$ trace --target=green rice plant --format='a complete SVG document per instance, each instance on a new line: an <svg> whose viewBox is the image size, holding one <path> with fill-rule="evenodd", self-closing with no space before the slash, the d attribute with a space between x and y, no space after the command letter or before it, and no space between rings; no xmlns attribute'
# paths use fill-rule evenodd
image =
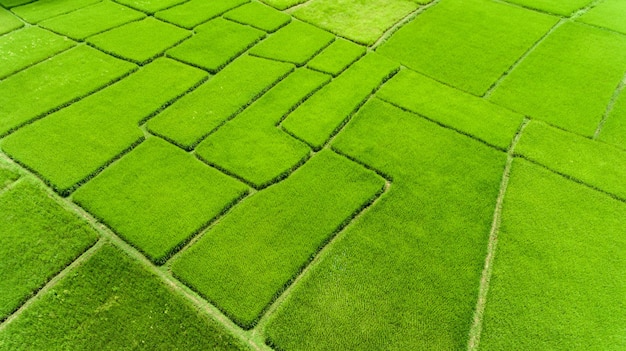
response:
<svg viewBox="0 0 626 351"><path fill-rule="evenodd" d="M335 39L333 35L318 28L300 21L291 21L290 23L250 50L250 54L261 57L294 63L298 66L302 66L309 60L327 46Z"/></svg>
<svg viewBox="0 0 626 351"><path fill-rule="evenodd" d="M504 150L507 149L523 120L523 116L504 108L472 95L447 86L427 77L409 70L403 70L382 87L376 94L378 98L405 109L409 110L435 122L481 140Z"/></svg>
<svg viewBox="0 0 626 351"><path fill-rule="evenodd" d="M27 67L31 66L73 46L74 42L66 38L61 37L46 30L34 26L25 28L21 30L15 31L6 35L0 36L0 52L3 53L0 57L0 80Z"/></svg>
<svg viewBox="0 0 626 351"><path fill-rule="evenodd" d="M349 68L305 102L286 118L282 125L286 130L310 144L315 150L319 150L333 134L337 132L345 123L351 114L357 110L382 83L398 71L397 64L375 53L370 53Z"/></svg>
<svg viewBox="0 0 626 351"><path fill-rule="evenodd" d="M24 23L10 12L0 7L0 35L7 33L20 28L24 26Z"/></svg>
<svg viewBox="0 0 626 351"><path fill-rule="evenodd" d="M8 185L19 179L20 177L19 173L11 169L3 167L0 167L0 191Z"/></svg>
<svg viewBox="0 0 626 351"><path fill-rule="evenodd" d="M49 290L0 332L0 348L14 350L121 350L125 349L172 350L250 350L242 342L230 334L213 319L199 312L170 287L161 282L157 276L147 271L124 253L109 243L100 248L85 262L75 268L56 285Z"/></svg>
<svg viewBox="0 0 626 351"><path fill-rule="evenodd" d="M87 6L100 2L102 0L38 0L24 5L12 8L11 10L17 15L28 22L33 23L37 23L46 19L71 12L81 8ZM16 5L19 1L19 0L15 2Z"/></svg>
<svg viewBox="0 0 626 351"><path fill-rule="evenodd" d="M144 139L142 131L138 128L138 124L205 79L207 75L201 71L169 59L162 58L156 60L139 71L111 86L47 117L19 130L0 142L3 151L38 174L60 194L67 195L78 184L82 183L120 155Z"/></svg>
<svg viewBox="0 0 626 351"><path fill-rule="evenodd" d="M413 69L446 83L476 95L482 95L530 48L557 23L559 18L490 0L443 0L442 2L424 12L411 22L400 29L376 51L394 59Z"/></svg>
<svg viewBox="0 0 626 351"><path fill-rule="evenodd" d="M139 20L145 17L145 14L131 9L111 1L103 1L67 14L59 16L43 21L39 25L50 30L77 40L82 40L90 36L124 24L133 21Z"/></svg>
<svg viewBox="0 0 626 351"><path fill-rule="evenodd" d="M135 65L112 57L87 46L79 46L0 81L0 136L3 136L28 122L54 110L62 107L118 79L136 69Z"/></svg>
<svg viewBox="0 0 626 351"><path fill-rule="evenodd" d="M626 151L604 143L596 141L552 127L538 121L532 121L523 133L515 152L527 159L545 166L557 172L586 183L593 187L597 188L626 200L626 185L623 180L626 176L626 169L622 166L626 161Z"/></svg>
<svg viewBox="0 0 626 351"><path fill-rule="evenodd" d="M626 310L624 299L626 288L626 238L623 230L626 219L626 205L622 202L566 179L523 160L515 159L502 213L502 223L486 305L480 350L620 350L626 348L624 321Z"/></svg>
<svg viewBox="0 0 626 351"><path fill-rule="evenodd" d="M199 88L179 100L153 119L148 122L148 129L152 132L162 136L189 150L215 129L234 116L293 70L293 65L257 58L246 55L237 59Z"/></svg>
<svg viewBox="0 0 626 351"><path fill-rule="evenodd" d="M262 2L271 6L279 10L285 10L296 5L306 2L306 0L262 0Z"/></svg>
<svg viewBox="0 0 626 351"><path fill-rule="evenodd" d="M609 102L626 69L626 36L578 23L566 22L557 29L549 36L504 79L491 97L492 101L535 118L543 120L560 127L583 135L592 136L603 116Z"/></svg>
<svg viewBox="0 0 626 351"><path fill-rule="evenodd" d="M235 208L195 244L175 260L172 267L174 274L218 306L237 323L245 328L252 327L263 311L338 230L383 190L384 180L371 171L329 151L324 151L314 157L284 181L255 195Z"/></svg>
<svg viewBox="0 0 626 351"><path fill-rule="evenodd" d="M626 150L626 90L622 90L620 95L615 102L613 107L606 119L606 120L600 132L599 137L600 140L613 144Z"/></svg>
<svg viewBox="0 0 626 351"><path fill-rule="evenodd" d="M579 21L613 30L626 34L626 21L623 20L626 18L626 2L619 0L604 0L598 4L578 19Z"/></svg>
<svg viewBox="0 0 626 351"><path fill-rule="evenodd" d="M366 53L365 47L360 46L344 39L338 38L319 54L308 63L307 67L336 76L345 70L349 66L355 62Z"/></svg>
<svg viewBox="0 0 626 351"><path fill-rule="evenodd" d="M338 35L366 45L372 45L387 30L404 17L418 8L419 4L427 3L433 0L373 0L365 1L343 0L312 0L295 10L293 14L296 18L316 25Z"/></svg>
<svg viewBox="0 0 626 351"><path fill-rule="evenodd" d="M185 2L185 0L114 0L119 3L141 11L150 14L154 14L155 12L169 8L179 4Z"/></svg>
<svg viewBox="0 0 626 351"><path fill-rule="evenodd" d="M87 42L100 49L115 56L127 59L140 64L144 64L155 58L168 49L176 45L191 36L191 32L167 23L149 17L137 22L132 22L125 25L91 37L87 39Z"/></svg>
<svg viewBox="0 0 626 351"><path fill-rule="evenodd" d="M200 24L219 16L231 9L249 2L251 0L218 0L214 1L196 0L190 0L179 5L156 13L155 17L186 28L191 29Z"/></svg>
<svg viewBox="0 0 626 351"><path fill-rule="evenodd" d="M343 232L292 290L290 294L270 317L266 330L269 344L280 350L439 350L465 349L485 257L489 232L505 160L505 154L472 139L427 121L377 99L367 102L332 144L334 149L391 177L393 181L388 192Z"/></svg>
<svg viewBox="0 0 626 351"><path fill-rule="evenodd" d="M48 281L89 247L95 243L97 235L88 225L77 216L68 212L58 204L42 189L31 180L24 178L10 188L0 193L0 254L2 258L0 262L0 321L4 319L19 307ZM0 348L11 349L5 345L0 340Z"/></svg>
<svg viewBox="0 0 626 351"><path fill-rule="evenodd" d="M579 10L593 2L593 0L508 0L508 2L520 5L526 7L559 15L566 16L570 16Z"/></svg>
<svg viewBox="0 0 626 351"><path fill-rule="evenodd" d="M205 165L187 153L158 138L149 138L131 152L109 167L74 193L73 200L82 206L113 229L119 235L141 251L155 263L162 264L166 260L212 220L245 195L247 188L240 183Z"/></svg>
<svg viewBox="0 0 626 351"><path fill-rule="evenodd" d="M295 108L315 91L328 82L331 78L324 74L302 68L297 70L283 80L235 118L200 143L196 149L196 155L205 161L241 178L252 184L255 188L262 188L278 180L307 159L310 153L309 146L291 137L276 127L283 117Z"/></svg>
<svg viewBox="0 0 626 351"><path fill-rule="evenodd" d="M249 25L267 32L273 32L287 24L291 21L291 17L287 14L283 13L261 3L257 2L252 2L236 8L224 14L224 18L243 24Z"/></svg>
<svg viewBox="0 0 626 351"><path fill-rule="evenodd" d="M167 55L171 57L184 62L207 70L212 73L216 73L242 53L266 36L263 31L247 26L238 24L221 18L217 18L200 26L196 30L197 34L190 39L178 46L168 51Z"/></svg>

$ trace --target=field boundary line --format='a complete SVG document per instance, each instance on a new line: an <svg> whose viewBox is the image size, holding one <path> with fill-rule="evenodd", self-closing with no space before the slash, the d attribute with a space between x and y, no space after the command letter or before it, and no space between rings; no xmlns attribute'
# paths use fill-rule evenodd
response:
<svg viewBox="0 0 626 351"><path fill-rule="evenodd" d="M603 128L608 118L612 112L615 105L622 92L626 86L626 71L622 79L618 84L607 105L604 113L593 135L592 140L596 140L598 139Z"/></svg>
<svg viewBox="0 0 626 351"><path fill-rule="evenodd" d="M493 270L493 266L498 242L498 236L501 224L503 204L509 182L512 164L514 157L514 150L530 120L529 118L525 118L512 141L507 153L507 157L501 180L500 187L494 210L492 223L489 235L487 253L480 281L479 291L476 306L474 312L472 325L469 332L469 339L467 347L467 351L474 351L478 350L483 324L484 314L490 282Z"/></svg>
<svg viewBox="0 0 626 351"><path fill-rule="evenodd" d="M383 33L369 48L371 50L375 50L381 45L391 38L395 33L407 24L411 22L419 15L440 2L442 0L435 0L427 4L420 6L419 7L402 18L386 30Z"/></svg>

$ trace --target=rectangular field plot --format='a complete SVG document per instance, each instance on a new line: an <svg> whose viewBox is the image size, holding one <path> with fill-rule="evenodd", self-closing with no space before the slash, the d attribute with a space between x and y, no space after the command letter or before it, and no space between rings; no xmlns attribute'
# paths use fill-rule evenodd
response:
<svg viewBox="0 0 626 351"><path fill-rule="evenodd" d="M144 18L145 14L115 3L110 1L102 1L102 2L89 6L83 8L76 11L49 19L40 23L40 26L77 40L81 40L92 35L102 32L111 28L119 26L128 22L134 21Z"/></svg>
<svg viewBox="0 0 626 351"><path fill-rule="evenodd" d="M77 257L96 241L97 235L90 227L77 216L68 212L49 197L47 193L29 179L22 179L11 188L0 194L0 256L2 260L0 264L0 320L3 320L29 298L49 280ZM0 340L0 347L7 347Z"/></svg>
<svg viewBox="0 0 626 351"><path fill-rule="evenodd" d="M376 51L403 63L409 67L436 79L476 95L483 95L516 61L522 55L557 23L559 18L489 0L444 0L418 16L410 23L400 29Z"/></svg>
<svg viewBox="0 0 626 351"><path fill-rule="evenodd" d="M283 182L259 192L238 206L173 263L173 273L218 306L237 323L245 328L252 327L261 313L277 295L335 232L383 189L384 180L371 171L329 151L324 151L313 158Z"/></svg>
<svg viewBox="0 0 626 351"><path fill-rule="evenodd" d="M626 34L626 21L624 20L626 17L626 2L619 0L604 0L594 7L578 19L579 21L617 31Z"/></svg>
<svg viewBox="0 0 626 351"><path fill-rule="evenodd" d="M0 8L0 35L13 31L24 26L24 23L11 13L7 10Z"/></svg>
<svg viewBox="0 0 626 351"><path fill-rule="evenodd" d="M115 2L134 8L146 13L150 14L154 14L155 12L169 8L184 2L187 0L115 0Z"/></svg>
<svg viewBox="0 0 626 351"><path fill-rule="evenodd" d="M520 5L526 7L559 15L566 16L570 16L577 11L592 3L594 0L508 0L508 2Z"/></svg>
<svg viewBox="0 0 626 351"><path fill-rule="evenodd" d="M330 77L326 75L306 69L299 69L284 79L234 119L198 145L195 153L202 159L244 179L258 188L264 187L277 179L306 159L310 153L309 146L291 137L276 127L283 117L314 91L329 81Z"/></svg>
<svg viewBox="0 0 626 351"><path fill-rule="evenodd" d="M510 182L504 202L501 227L484 317L483 331L480 341L480 350L620 350L626 348L626 332L624 328L626 280L626 238L623 233L626 220L626 204L566 179L525 161L516 159L513 164Z"/></svg>
<svg viewBox="0 0 626 351"><path fill-rule="evenodd" d="M99 2L102 0L38 0L18 7L12 8L13 12L28 22L32 23L36 23L46 19L74 11L83 7L91 5Z"/></svg>
<svg viewBox="0 0 626 351"><path fill-rule="evenodd" d="M176 6L156 13L155 17L163 20L186 28L191 29L198 25L216 17L231 9L243 5L251 0L216 0L212 1L200 0L191 0Z"/></svg>
<svg viewBox="0 0 626 351"><path fill-rule="evenodd" d="M313 69L331 74L336 76L349 66L360 58L366 53L366 49L349 41L339 38L332 43L318 55L309 62L308 67Z"/></svg>
<svg viewBox="0 0 626 351"><path fill-rule="evenodd" d="M155 58L169 48L179 43L190 36L191 32L180 28L168 23L162 22L151 17L149 17L141 21L129 23L125 25L97 35L87 39L87 42L106 52L132 61L141 64L143 64Z"/></svg>
<svg viewBox="0 0 626 351"><path fill-rule="evenodd" d="M270 37L254 47L249 53L256 56L288 62L292 62L298 66L302 66L315 55L328 45L335 39L333 35L318 28L308 24L298 21L293 21L275 33Z"/></svg>
<svg viewBox="0 0 626 351"><path fill-rule="evenodd" d="M347 228L303 278L271 317L267 329L270 344L281 350L456 350L465 349L484 261L491 222L506 155L472 139L441 127L379 100L375 99L368 102L333 143L334 148L392 177L391 190Z"/></svg>
<svg viewBox="0 0 626 351"><path fill-rule="evenodd" d="M195 30L197 34L185 42L167 52L168 56L184 62L207 70L212 73L216 73L246 50L265 37L265 33L260 30L226 20L221 18L217 18L198 27Z"/></svg>
<svg viewBox="0 0 626 351"><path fill-rule="evenodd" d="M108 168L74 193L74 200L108 225L117 233L145 254L155 263L162 263L174 252L215 217L244 195L247 190L245 186L238 182L205 165L191 155L166 142L156 138L149 138L130 153Z"/></svg>
<svg viewBox="0 0 626 351"><path fill-rule="evenodd" d="M223 17L232 21L244 24L269 32L273 32L287 24L291 21L291 16L276 10L259 2L251 2L249 3L234 9L226 13Z"/></svg>
<svg viewBox="0 0 626 351"><path fill-rule="evenodd" d="M321 148L332 135L344 124L347 119L381 84L398 70L397 64L375 53L371 53L365 56L305 102L286 118L282 125L286 130L304 140L315 149Z"/></svg>
<svg viewBox="0 0 626 351"><path fill-rule="evenodd" d="M30 27L16 31L0 37L0 52L4 54L0 56L0 79L3 79L12 74L46 59L73 46L74 42L43 29L36 27Z"/></svg>
<svg viewBox="0 0 626 351"><path fill-rule="evenodd" d="M626 36L582 24L569 22L563 24L549 36L505 78L491 97L491 101L528 115L533 118L540 119L574 132L589 136L593 135L618 84L626 72Z"/></svg>
<svg viewBox="0 0 626 351"><path fill-rule="evenodd" d="M110 83L135 69L135 65L112 57L86 46L80 46L64 52L50 59L11 76L0 82L0 113L3 117L0 121L0 136L50 111L61 107L80 97L92 92Z"/></svg>
<svg viewBox="0 0 626 351"><path fill-rule="evenodd" d="M294 65L267 60L246 55L236 60L199 88L179 100L147 123L150 131L165 137L183 147L191 149L204 137L227 120L235 115L294 69Z"/></svg>
<svg viewBox="0 0 626 351"><path fill-rule="evenodd" d="M626 150L626 89L623 89L620 95L617 99L600 132L599 137L600 140L613 144Z"/></svg>
<svg viewBox="0 0 626 351"><path fill-rule="evenodd" d="M502 149L508 148L523 119L523 115L511 111L472 95L447 86L420 74L407 70L403 70L387 82L377 93L376 96L386 101L469 135L477 138Z"/></svg>
<svg viewBox="0 0 626 351"><path fill-rule="evenodd" d="M207 77L206 73L178 62L167 59L158 59L139 71L111 86L47 117L23 128L0 142L3 151L37 173L59 193L65 196L76 185L85 180L119 155L143 139L143 133L138 127L140 122Z"/></svg>
<svg viewBox="0 0 626 351"><path fill-rule="evenodd" d="M533 121L527 126L516 148L516 153L530 160L543 165L555 171L581 181L626 200L626 185L624 181L626 174L626 170L623 166L626 162L626 151L615 147L551 127L541 122Z"/></svg>
<svg viewBox="0 0 626 351"><path fill-rule="evenodd" d="M109 244L97 250L86 262L75 268L56 285L28 308L0 332L0 347L12 350L121 350L131 348L144 348L150 350L250 350L242 342L231 335L213 319L201 314L178 294L159 280L157 276L148 272L124 253Z"/></svg>

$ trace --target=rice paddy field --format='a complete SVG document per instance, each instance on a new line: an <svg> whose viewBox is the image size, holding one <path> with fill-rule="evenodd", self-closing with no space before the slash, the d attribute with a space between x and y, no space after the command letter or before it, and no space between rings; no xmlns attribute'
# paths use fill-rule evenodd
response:
<svg viewBox="0 0 626 351"><path fill-rule="evenodd" d="M626 350L626 0L0 0L0 350L255 350L259 351L438 350Z"/></svg>

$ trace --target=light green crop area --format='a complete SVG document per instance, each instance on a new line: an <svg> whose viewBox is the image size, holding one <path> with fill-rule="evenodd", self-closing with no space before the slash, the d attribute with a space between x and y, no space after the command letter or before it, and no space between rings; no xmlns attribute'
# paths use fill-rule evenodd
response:
<svg viewBox="0 0 626 351"><path fill-rule="evenodd" d="M50 111L60 108L78 98L94 91L131 72L136 66L107 55L87 46L79 46L0 81L0 136Z"/></svg>
<svg viewBox="0 0 626 351"><path fill-rule="evenodd" d="M401 62L409 67L436 79L476 95L483 95L519 58L557 23L558 18L516 7L500 2L489 0L442 0L439 4L427 10L397 32L376 51Z"/></svg>
<svg viewBox="0 0 626 351"><path fill-rule="evenodd" d="M24 26L25 24L7 10L0 8L0 35L7 33Z"/></svg>
<svg viewBox="0 0 626 351"><path fill-rule="evenodd" d="M263 2L279 10L285 10L296 5L306 2L306 0L264 0L261 2Z"/></svg>
<svg viewBox="0 0 626 351"><path fill-rule="evenodd" d="M593 0L508 0L508 2L520 5L526 7L559 15L566 16L570 16L579 10L593 2Z"/></svg>
<svg viewBox="0 0 626 351"><path fill-rule="evenodd" d="M267 32L274 32L291 21L291 17L288 15L263 4L258 2L252 2L236 8L224 14L224 18L240 23L249 25Z"/></svg>
<svg viewBox="0 0 626 351"><path fill-rule="evenodd" d="M105 245L84 263L76 268L7 327L0 332L0 348L15 350L79 350L116 350L134 348L181 350L250 350L230 334L214 320L200 313L187 302L129 257L111 245Z"/></svg>
<svg viewBox="0 0 626 351"><path fill-rule="evenodd" d="M167 52L168 56L189 64L205 69L212 73L216 73L246 50L262 39L266 35L263 31L243 25L238 24L221 18L217 18L196 28L197 34L185 42Z"/></svg>
<svg viewBox="0 0 626 351"><path fill-rule="evenodd" d="M243 5L251 0L216 0L212 1L200 0L190 0L179 5L156 13L155 17L174 24L190 29L198 25L216 17L231 9Z"/></svg>
<svg viewBox="0 0 626 351"><path fill-rule="evenodd" d="M77 40L81 40L92 35L96 34L132 21L141 20L145 14L115 3L110 1L102 1L102 2L89 6L83 8L76 11L49 19L40 23L40 26Z"/></svg>
<svg viewBox="0 0 626 351"><path fill-rule="evenodd" d="M8 34L0 37L0 68L0 80L27 67L31 66L73 46L74 42L43 29L36 27L29 27Z"/></svg>
<svg viewBox="0 0 626 351"><path fill-rule="evenodd" d="M360 46L343 39L337 39L308 63L307 67L336 76L364 55L365 55L366 51L365 47Z"/></svg>
<svg viewBox="0 0 626 351"><path fill-rule="evenodd" d="M398 65L375 53L371 53L360 60L305 102L286 118L282 125L286 130L304 140L317 150L321 148L331 136L340 129L353 112L357 110L375 90L379 86L398 70Z"/></svg>
<svg viewBox="0 0 626 351"><path fill-rule="evenodd" d="M619 0L603 0L596 6L579 18L579 21L613 30L626 34L626 21L623 19L626 18L626 2Z"/></svg>
<svg viewBox="0 0 626 351"><path fill-rule="evenodd" d="M2 150L40 175L58 192L65 195L77 184L87 179L124 151L143 140L144 136L138 127L139 123L206 78L206 73L199 70L168 59L158 59L132 75L109 87L43 119L21 129L1 142Z"/></svg>
<svg viewBox="0 0 626 351"><path fill-rule="evenodd" d="M2 259L0 266L0 319L3 320L29 298L55 275L96 241L98 234L74 214L68 212L58 204L42 189L31 180L23 178L15 185L0 194L0 255ZM4 346L0 336L0 348L9 349Z"/></svg>
<svg viewBox="0 0 626 351"><path fill-rule="evenodd" d="M22 6L16 7L11 9L14 13L28 22L32 23L36 23L46 19L74 11L86 6L88 6L99 2L102 0L39 0L37 1L31 2Z"/></svg>
<svg viewBox="0 0 626 351"><path fill-rule="evenodd" d="M293 65L285 63L267 60L246 55L236 60L226 68L196 90L182 98L148 123L149 130L170 140L187 149L191 149L208 134L239 112L293 70Z"/></svg>
<svg viewBox="0 0 626 351"><path fill-rule="evenodd" d="M185 0L115 0L116 2L139 10L146 13L150 14L154 14L155 12L169 8L179 4L185 2Z"/></svg>
<svg viewBox="0 0 626 351"><path fill-rule="evenodd" d="M333 148L390 176L393 180L390 189L340 236L322 259L302 280L270 319L267 335L271 344L282 350L438 350L465 349L476 300L478 283L483 265L491 220L506 155L474 140L426 121L375 98L368 102L334 141Z"/></svg>
<svg viewBox="0 0 626 351"><path fill-rule="evenodd" d="M138 147L76 191L73 197L75 201L106 223L116 232L148 256L154 263L162 263L214 218L245 194L247 188L238 182L203 164L192 156L166 142L156 138L149 138Z"/></svg>
<svg viewBox="0 0 626 351"><path fill-rule="evenodd" d="M522 160L513 162L511 178L503 206L502 224L485 313L481 350L616 350L626 349L626 343L623 317L626 313L624 294L626 290L626 239L623 234L623 224L626 219L626 204L578 184L566 181L561 177Z"/></svg>
<svg viewBox="0 0 626 351"><path fill-rule="evenodd" d="M622 148L626 149L626 90L624 89L616 100L610 113L607 117L605 122L600 131L599 139L606 142L611 143Z"/></svg>
<svg viewBox="0 0 626 351"><path fill-rule="evenodd" d="M272 300L336 231L383 189L384 180L374 173L347 159L328 151L324 151L313 158L283 182L253 196L236 208L224 219L174 262L173 270L176 275L222 309L239 324L247 328L252 327L262 311Z"/></svg>
<svg viewBox="0 0 626 351"><path fill-rule="evenodd" d="M8 185L19 179L20 177L19 173L10 167L5 167L1 162L0 165L0 190L4 189L4 188Z"/></svg>
<svg viewBox="0 0 626 351"><path fill-rule="evenodd" d="M299 66L304 64L334 40L334 36L331 34L311 25L298 21L293 21L256 46L250 52L252 55L282 61L291 62Z"/></svg>
<svg viewBox="0 0 626 351"><path fill-rule="evenodd" d="M565 129L588 136L592 136L601 120L614 91L626 72L626 36L578 23L564 23L549 36L504 79L491 97L492 101L535 118L543 120Z"/></svg>

